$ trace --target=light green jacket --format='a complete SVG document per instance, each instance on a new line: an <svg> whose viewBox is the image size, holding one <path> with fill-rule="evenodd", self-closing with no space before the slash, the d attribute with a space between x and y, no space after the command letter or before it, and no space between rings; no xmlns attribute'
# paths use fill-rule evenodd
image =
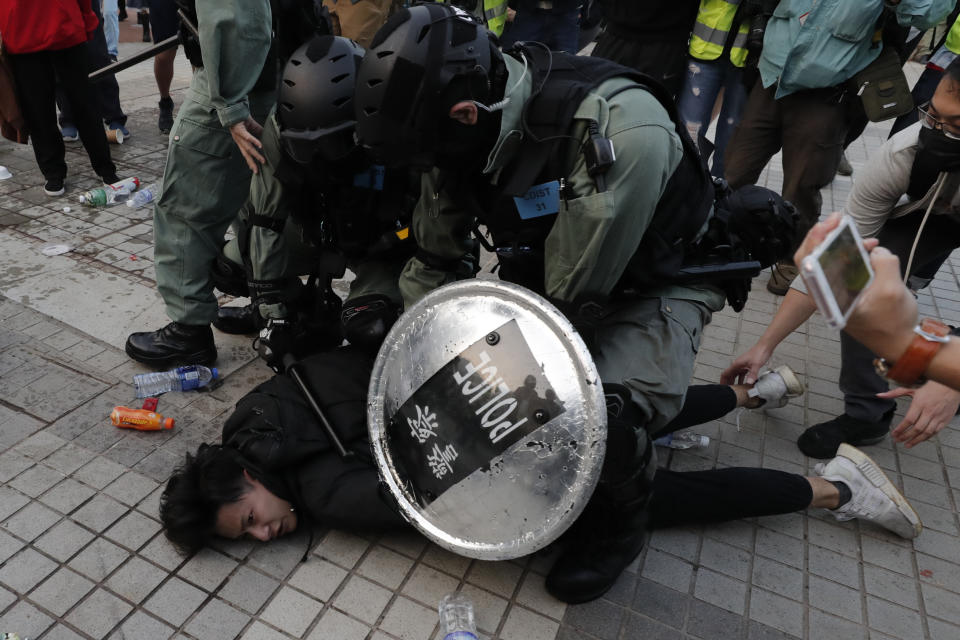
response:
<svg viewBox="0 0 960 640"><path fill-rule="evenodd" d="M602 97L634 82L624 78L614 78L603 83L579 105L570 135L585 141L588 118L597 121L603 134L612 141L617 159L606 175L606 190L598 193L595 181L588 175L583 155L571 144L574 155L566 165L573 167L566 178L571 197L563 201L545 245L545 281L543 290L549 298L570 302L585 294L610 294L640 243L668 181L682 158L682 145L668 114L651 94L640 88L623 91L608 100ZM419 247L442 258L458 258L468 247L473 218L457 208L447 194L436 189L436 172L425 175L420 200L414 213L413 228ZM506 86L509 101L503 112L499 138L491 153L483 174L495 184L514 156L524 136L520 124L521 111L532 90L531 74L523 74L523 64L505 55L509 74ZM410 305L429 291L453 279L453 274L432 268L415 257L405 267L400 284L406 306ZM714 310L723 307L723 294L713 287L664 286L641 293L651 296L664 296L701 301Z"/></svg>
<svg viewBox="0 0 960 640"><path fill-rule="evenodd" d="M272 33L272 16L269 0L199 0L196 4L200 42L204 67L194 72L189 99L215 110L222 126L227 127L247 119L251 113L247 97L260 75L270 48Z"/></svg>

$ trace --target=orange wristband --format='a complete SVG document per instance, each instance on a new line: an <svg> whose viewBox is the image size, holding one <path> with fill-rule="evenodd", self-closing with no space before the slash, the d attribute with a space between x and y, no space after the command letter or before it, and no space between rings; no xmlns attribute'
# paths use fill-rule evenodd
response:
<svg viewBox="0 0 960 640"><path fill-rule="evenodd" d="M950 328L943 323L926 317L914 330L916 335L906 350L891 367L887 370L886 377L904 386L913 386L922 376L943 343L949 341Z"/></svg>

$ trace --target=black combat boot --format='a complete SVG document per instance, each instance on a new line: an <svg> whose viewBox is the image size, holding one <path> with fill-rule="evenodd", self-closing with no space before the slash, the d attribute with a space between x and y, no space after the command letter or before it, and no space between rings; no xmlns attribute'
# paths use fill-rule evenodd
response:
<svg viewBox="0 0 960 640"><path fill-rule="evenodd" d="M585 510L575 524L576 532L567 539L567 547L552 568L546 579L546 588L556 599L573 604L585 602L598 598L613 586L621 573L634 559L645 545L649 531L648 507L652 493L653 476L656 470L656 458L654 448L646 433L627 416L636 413L626 391L612 395L609 390L620 385L604 385L608 403L608 431L607 454L600 482ZM619 396L620 406L611 407L611 398Z"/></svg>
<svg viewBox="0 0 960 640"><path fill-rule="evenodd" d="M213 326L223 333L238 335L252 335L257 333L264 324L256 307L252 303L241 307L219 307L217 319L213 322Z"/></svg>
<svg viewBox="0 0 960 640"><path fill-rule="evenodd" d="M188 325L176 322L172 322L163 328L153 332L132 333L128 338L125 347L126 352L132 359L156 368L167 368L177 365L197 364L210 365L216 361L217 353L210 325Z"/></svg>

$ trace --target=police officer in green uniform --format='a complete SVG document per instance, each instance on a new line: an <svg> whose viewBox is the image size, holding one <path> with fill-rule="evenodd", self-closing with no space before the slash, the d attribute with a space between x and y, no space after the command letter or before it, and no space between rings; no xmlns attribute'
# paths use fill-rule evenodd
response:
<svg viewBox="0 0 960 640"><path fill-rule="evenodd" d="M419 5L397 14L379 31L358 72L356 107L358 140L384 162L407 162L439 168L426 175L412 225L419 253L405 266L400 285L406 305L455 277L446 266L466 252L481 222L491 234L487 244L499 258L499 277L527 286L554 301L576 323L592 353L608 394L608 449L601 481L578 531L547 577L547 589L562 601L583 602L603 594L642 548L646 534L646 507L655 463L649 440L680 411L703 328L724 303L724 293L716 286L676 282L686 251L709 225L715 189L667 94L638 73L605 60L564 55L531 45L501 55L484 29L442 5Z"/></svg>
<svg viewBox="0 0 960 640"><path fill-rule="evenodd" d="M272 47L273 13L270 0L234 0L228 3L199 2L194 6L200 46L184 47L194 68L189 91L171 131L163 180L164 191L154 210L155 262L157 285L171 323L156 331L132 333L126 343L126 353L135 360L161 369L177 363L213 363L218 356L209 324L217 318L217 305L209 270L223 243L224 234L248 195L250 177L263 161L258 137L263 122L276 97L278 55ZM304 20L289 20L293 24L303 24Z"/></svg>
<svg viewBox="0 0 960 640"><path fill-rule="evenodd" d="M414 247L407 225L418 194L418 177L405 169L388 169L372 163L354 140L353 80L364 50L348 38L318 35L295 51L284 68L276 111L267 119L262 140L266 162L251 181L249 198L241 209L236 238L227 244L213 271L217 288L232 295L252 297L252 305L221 308L215 326L226 333L251 333L263 328L257 350L275 367L284 352L326 339L337 345L344 337L352 344L376 349L402 306L398 284L399 273ZM328 288L331 279L341 277L347 264L355 273L348 298L341 311L339 299ZM312 274L315 282L305 287L298 276Z"/></svg>

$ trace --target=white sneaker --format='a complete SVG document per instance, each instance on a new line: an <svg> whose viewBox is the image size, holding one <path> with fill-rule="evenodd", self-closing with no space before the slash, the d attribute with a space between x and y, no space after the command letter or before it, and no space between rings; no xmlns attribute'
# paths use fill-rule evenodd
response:
<svg viewBox="0 0 960 640"><path fill-rule="evenodd" d="M849 488L853 497L838 509L828 510L837 520L844 521L856 518L872 522L889 530L904 538L913 539L922 532L922 524L918 515L906 499L873 460L861 451L845 443L838 448L837 456L828 462L816 464L815 472L826 480L844 482Z"/></svg>
<svg viewBox="0 0 960 640"><path fill-rule="evenodd" d="M779 408L785 406L790 398L800 396L804 391L804 387L795 374L788 366L784 365L771 371L767 370L760 375L753 387L748 392L748 396L752 398L759 398L765 401L758 408Z"/></svg>

